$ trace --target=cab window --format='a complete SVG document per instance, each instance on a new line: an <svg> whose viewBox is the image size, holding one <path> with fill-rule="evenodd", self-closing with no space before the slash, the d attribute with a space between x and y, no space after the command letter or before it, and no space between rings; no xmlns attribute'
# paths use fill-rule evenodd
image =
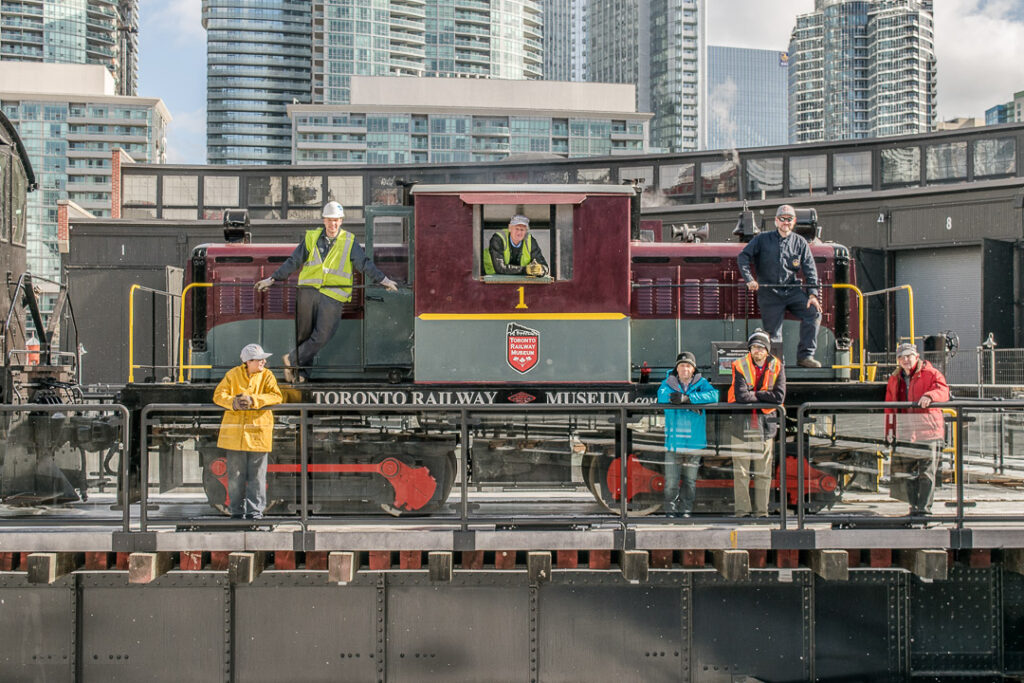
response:
<svg viewBox="0 0 1024 683"><path fill-rule="evenodd" d="M572 206L543 204L533 205L478 205L474 216L477 262L474 269L475 274L487 282L506 282L514 280L532 284L544 284L559 280L567 280L572 278ZM510 220L516 215L525 215L529 220L529 235L539 248L548 266L548 274L542 277L523 275L486 274L485 260L493 235L508 229Z"/></svg>

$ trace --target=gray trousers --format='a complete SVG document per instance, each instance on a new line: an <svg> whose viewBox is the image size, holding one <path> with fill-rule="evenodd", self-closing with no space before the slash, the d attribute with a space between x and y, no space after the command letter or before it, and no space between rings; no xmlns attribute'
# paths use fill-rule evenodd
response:
<svg viewBox="0 0 1024 683"><path fill-rule="evenodd" d="M768 517L768 506L772 475L774 439L765 439L761 445L761 454L744 455L734 452L732 457L734 485L734 515L739 516L752 515L756 517ZM750 482L753 475L754 491L753 510L751 506L750 491Z"/></svg>
<svg viewBox="0 0 1024 683"><path fill-rule="evenodd" d="M933 500L937 468L938 454L940 442L928 442L925 448L913 449L897 446L892 456L891 471L891 496L906 500L910 506L910 514L930 513Z"/></svg>
<svg viewBox="0 0 1024 683"><path fill-rule="evenodd" d="M329 342L340 324L344 303L322 294L314 287L299 286L297 290L295 321L297 346L292 355L295 364L300 367L299 373L308 378L308 370L319 350Z"/></svg>
<svg viewBox="0 0 1024 683"><path fill-rule="evenodd" d="M267 503L266 492L266 480L268 453L226 450L228 506L231 517L262 518Z"/></svg>
<svg viewBox="0 0 1024 683"><path fill-rule="evenodd" d="M800 334L797 353L798 359L813 357L816 351L817 337L822 315L814 308L807 308L808 296L802 289L794 288L772 290L766 286L758 288L758 302L765 331L769 334L773 345L782 341L782 328L785 315L787 310L800 319Z"/></svg>

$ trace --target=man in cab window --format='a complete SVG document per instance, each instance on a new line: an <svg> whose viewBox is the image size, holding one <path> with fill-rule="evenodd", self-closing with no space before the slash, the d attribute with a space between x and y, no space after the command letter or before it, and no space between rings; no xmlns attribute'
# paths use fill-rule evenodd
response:
<svg viewBox="0 0 1024 683"><path fill-rule="evenodd" d="M538 242L529 234L529 220L526 216L517 214L512 217L507 229L496 232L490 240L489 247L484 254L484 274L521 275L540 277L548 275L549 269Z"/></svg>

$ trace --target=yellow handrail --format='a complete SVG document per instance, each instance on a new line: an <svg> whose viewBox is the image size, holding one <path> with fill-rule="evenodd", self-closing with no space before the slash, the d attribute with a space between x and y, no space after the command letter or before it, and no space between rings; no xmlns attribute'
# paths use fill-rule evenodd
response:
<svg viewBox="0 0 1024 683"><path fill-rule="evenodd" d="M182 290L181 299L180 325L179 334L179 374L178 379L179 383L184 383L184 373L186 366L184 360L184 333L186 313L185 309L186 297L187 293L193 288L199 287L212 288L212 283L195 282L189 284ZM187 369L211 369L212 365L193 365L190 363Z"/></svg>
<svg viewBox="0 0 1024 683"><path fill-rule="evenodd" d="M854 285L843 283L833 283L832 287L836 289L850 289L857 295L858 299L859 338L859 364L851 366L833 366L833 369L844 368L859 368L859 381L864 382L865 378L864 314L864 297L860 289Z"/></svg>
<svg viewBox="0 0 1024 683"><path fill-rule="evenodd" d="M911 343L915 343L915 329L914 312L913 291L911 285L905 284L864 293L865 298L876 295L902 290L906 290L908 295L909 321L909 325L910 339Z"/></svg>
<svg viewBox="0 0 1024 683"><path fill-rule="evenodd" d="M144 291L156 294L161 294L172 298L176 295L167 291L154 289L140 285L136 283L130 287L129 298L129 314L128 318L129 330L129 366L128 383L134 383L134 369L140 369L145 366L134 364L134 296L137 291ZM159 367L154 364L153 368Z"/></svg>
<svg viewBox="0 0 1024 683"><path fill-rule="evenodd" d="M128 383L134 383L134 371L135 367L134 363L134 292L142 287L137 284L133 284L130 289L129 298L129 366Z"/></svg>

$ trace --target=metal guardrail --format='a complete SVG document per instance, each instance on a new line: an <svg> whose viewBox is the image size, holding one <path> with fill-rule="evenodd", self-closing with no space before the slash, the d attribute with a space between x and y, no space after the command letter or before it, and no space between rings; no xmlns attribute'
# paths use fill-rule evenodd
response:
<svg viewBox="0 0 1024 683"><path fill-rule="evenodd" d="M629 491L628 448L631 426L646 417L663 414L664 410L689 410L699 406L675 406L668 404L614 404L565 407L546 405L520 406L437 406L426 408L407 406L343 407L314 404L279 404L268 409L276 413L297 414L299 435L299 524L304 530L316 525L337 523L343 519L346 524L445 525L468 530L472 524L508 524L562 525L615 522L624 528L637 519L656 524L680 521L659 516L640 516L630 509L628 495L620 495L618 515L532 515L527 517L470 514L469 487L473 485L465 475L459 479L458 515L405 516L394 518L377 515L326 515L313 517L310 513L309 488L310 461L309 428L321 416L355 416L458 415L458 428L451 430L452 435L458 434L458 473L470 472L469 451L471 425L476 425L480 416L495 415L537 416L542 415L565 416L567 421L588 416L598 416L613 419L617 433L614 456L619 460L620 492ZM161 414L221 415L224 411L218 406L207 404L150 404L141 412L140 469L145 473L149 471L149 435ZM755 410L764 409L776 414L781 424L785 419L785 409L775 404L698 404L707 413L747 414ZM248 528L253 522L218 519L181 519L160 518L160 524L172 523L194 527L235 525ZM139 530L146 531L149 527L148 485L141 488ZM781 469L780 481L787 481L783 441L775 438L774 446ZM731 516L702 515L698 519L703 522L736 520ZM787 512L782 505L778 518L785 529Z"/></svg>
<svg viewBox="0 0 1024 683"><path fill-rule="evenodd" d="M478 524L556 526L610 523L621 529L642 525L712 523L744 524L730 515L697 514L691 519L667 518L661 514L649 515L631 504L630 458L638 453L649 463L662 464L658 450L663 435L656 420L668 410L705 410L709 430L715 413L746 414L760 407L772 410L784 421L786 412L778 405L717 403L683 407L666 404L544 405L522 406L427 406L338 407L315 404L285 404L274 407L274 413L291 414L289 425L298 434L298 484L296 516L273 517L275 524L294 520L304 530L322 524L429 525L467 530ZM376 514L317 514L310 500L310 475L319 469L311 466L312 428L326 418L399 418L415 416L429 426L425 430L452 436L458 463L451 496L441 500L447 511L435 514L389 517ZM1024 481L1024 401L958 400L931 406L944 412L950 434L944 454L952 456L954 497L944 504L956 509L950 514L935 514L925 520L907 515L882 515L858 509L809 515L806 508L813 492L810 465L821 466L803 435L822 417L844 413L867 414L916 408L916 404L875 402L805 403L796 411L796 481L795 519L787 509L794 493L786 455L786 440L774 439L779 510L769 521L776 528L804 530L809 523L894 527L926 521L949 523L961 530L967 522L1022 521L1024 513L982 513L971 509L965 472L969 466L975 479L981 471ZM497 417L514 425L502 438L519 439L519 424L540 435L547 424L559 440L568 432L566 426L576 419L590 431L590 443L606 443L608 463L618 458L617 507L600 513L568 509L523 511L517 504L530 496L510 498L509 512L481 511L471 502L470 489L480 484L463 475L471 470L471 446L479 448L489 429L501 423ZM197 426L204 415L210 418L208 425L213 435L223 408L208 404L153 404L141 410L137 460L126 455L131 438L130 412L121 404L81 404L0 406L0 414L26 414L89 413L118 416L120 432L118 502L123 505L117 524L122 531L146 531L155 523L200 527L248 526L252 522L233 522L214 513L194 518L170 515L150 516L150 452L164 414ZM55 525L111 525L112 518L32 515L0 519L0 526ZM729 459L729 444L709 437L707 450L717 457ZM874 435L861 431L849 437L884 448L884 434ZM575 502L588 501L582 484L576 479L568 484L581 494ZM141 487L135 492L134 472L142 472ZM565 450L565 464L572 468L572 449ZM637 445L645 432L650 434L646 444ZM138 504L130 504L129 497L138 494ZM827 430L814 435L827 439ZM195 502L207 505L205 496Z"/></svg>
<svg viewBox="0 0 1024 683"><path fill-rule="evenodd" d="M119 458L118 475L121 482L129 482L128 460L127 456L131 439L131 428L129 410L121 404L84 403L82 404L36 404L0 405L0 415L32 414L45 415L65 415L69 413L87 413L118 414L120 419L121 440L113 446L119 447ZM17 516L0 518L0 526L52 526L56 520L62 525L93 526L110 526L115 518L104 519L95 517L61 516L57 519L52 516ZM118 501L121 511L119 522L122 531L127 532L131 531L131 512L125 488L118 486ZM0 447L6 449L11 443L8 431L10 421L5 417L4 440Z"/></svg>

